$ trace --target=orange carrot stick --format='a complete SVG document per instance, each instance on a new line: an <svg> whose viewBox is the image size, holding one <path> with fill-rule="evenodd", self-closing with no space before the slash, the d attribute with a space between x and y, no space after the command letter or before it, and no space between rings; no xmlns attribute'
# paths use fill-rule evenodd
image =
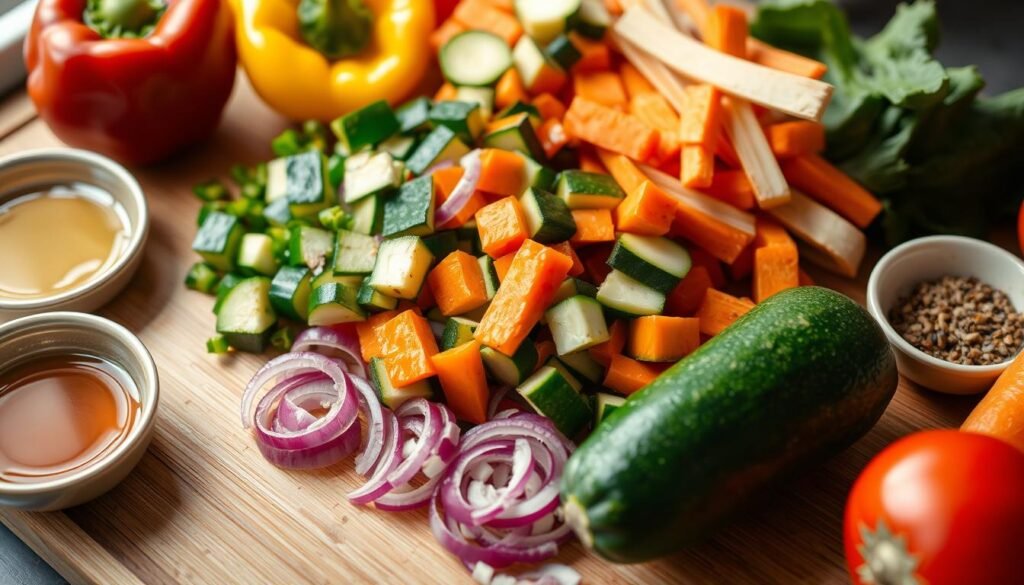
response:
<svg viewBox="0 0 1024 585"><path fill-rule="evenodd" d="M704 42L710 47L727 54L744 59L746 58L746 44L748 36L748 31L746 14L739 8L724 4L716 4L712 9L703 28Z"/></svg>
<svg viewBox="0 0 1024 585"><path fill-rule="evenodd" d="M753 302L735 297L714 289L709 289L696 315L700 320L701 333L711 336L716 335L725 329L741 316L754 307Z"/></svg>
<svg viewBox="0 0 1024 585"><path fill-rule="evenodd" d="M577 231L569 241L576 247L605 242L611 242L615 241L614 225L611 209L579 209L570 211L577 227Z"/></svg>
<svg viewBox="0 0 1024 585"><path fill-rule="evenodd" d="M990 435L1006 441L1024 452L1024 354L1020 354L1003 372L989 391L975 407L962 425L960 430Z"/></svg>
<svg viewBox="0 0 1024 585"><path fill-rule="evenodd" d="M392 384L398 387L403 387L435 375L436 371L431 360L438 350L434 336L425 318L411 310L406 310L382 325L381 346L385 368Z"/></svg>
<svg viewBox="0 0 1024 585"><path fill-rule="evenodd" d="M485 423L489 398L489 389L484 370L479 342L473 340L433 356L432 361L444 392L447 404L458 419L476 424Z"/></svg>
<svg viewBox="0 0 1024 585"><path fill-rule="evenodd" d="M652 94L657 94L657 91L651 83L644 77L636 67L626 60L621 64L619 72L625 89L631 100L641 95Z"/></svg>
<svg viewBox="0 0 1024 585"><path fill-rule="evenodd" d="M576 96L601 104L612 107L624 106L627 102L626 92L621 79L616 73L610 71L579 72L573 76L573 87Z"/></svg>
<svg viewBox="0 0 1024 585"><path fill-rule="evenodd" d="M782 168L787 181L833 210L861 228L867 227L882 210L882 203L859 184L819 156L811 154L797 157L784 161Z"/></svg>
<svg viewBox="0 0 1024 585"><path fill-rule="evenodd" d="M711 278L706 267L702 266L693 266L687 274L670 293L666 298L665 313L672 316L685 317L693 315L701 305L707 292L712 286Z"/></svg>
<svg viewBox="0 0 1024 585"><path fill-rule="evenodd" d="M511 66L499 79L495 89L495 96L494 101L496 108L501 109L508 107L519 101L525 102L529 99L517 69Z"/></svg>
<svg viewBox="0 0 1024 585"><path fill-rule="evenodd" d="M825 149L825 130L822 124L809 121L800 120L798 121L788 121L770 125L765 130L772 150L778 158L789 158L802 155L819 153Z"/></svg>
<svg viewBox="0 0 1024 585"><path fill-rule="evenodd" d="M606 387L622 394L629 395L637 392L654 380L664 370L663 366L637 361L622 355L614 355L611 359L603 384Z"/></svg>
<svg viewBox="0 0 1024 585"><path fill-rule="evenodd" d="M625 155L635 160L647 160L657 150L659 138L658 131L650 128L640 120L633 116L580 97L575 97L566 113L563 123L569 135L606 149Z"/></svg>
<svg viewBox="0 0 1024 585"><path fill-rule="evenodd" d="M542 93L533 98L531 103L538 111L542 119L554 119L563 120L566 110L562 102L560 101L550 93Z"/></svg>
<svg viewBox="0 0 1024 585"><path fill-rule="evenodd" d="M631 324L629 340L629 353L638 361L659 362L675 362L694 351L700 344L699 319L659 315L652 315L636 318Z"/></svg>

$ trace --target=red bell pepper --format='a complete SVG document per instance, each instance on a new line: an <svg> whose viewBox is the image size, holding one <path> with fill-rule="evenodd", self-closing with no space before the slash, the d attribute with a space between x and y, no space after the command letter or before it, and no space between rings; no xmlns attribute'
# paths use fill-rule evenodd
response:
<svg viewBox="0 0 1024 585"><path fill-rule="evenodd" d="M38 113L58 137L69 145L98 151L128 164L140 165L156 162L212 134L233 87L237 61L232 14L226 0L173 0L165 7L160 0L40 0L25 47L29 93Z"/></svg>

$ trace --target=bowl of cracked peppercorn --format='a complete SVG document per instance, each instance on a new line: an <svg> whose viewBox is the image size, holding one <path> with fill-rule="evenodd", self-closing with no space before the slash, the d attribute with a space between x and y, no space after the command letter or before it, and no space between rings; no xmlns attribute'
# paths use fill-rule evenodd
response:
<svg viewBox="0 0 1024 585"><path fill-rule="evenodd" d="M957 236L930 236L909 241L891 250L877 263L870 276L867 291L868 308L882 327L895 351L900 372L919 385L938 391L954 394L971 394L987 390L1024 346L1024 261L1006 250L985 241Z"/></svg>

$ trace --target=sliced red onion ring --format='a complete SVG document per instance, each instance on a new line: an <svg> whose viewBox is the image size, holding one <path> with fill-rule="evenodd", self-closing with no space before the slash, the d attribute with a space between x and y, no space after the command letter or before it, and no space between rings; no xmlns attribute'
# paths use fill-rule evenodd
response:
<svg viewBox="0 0 1024 585"><path fill-rule="evenodd" d="M442 226L457 216L467 205L475 191L480 177L481 170L480 151L475 149L461 158L460 165L464 168L464 173L445 201L435 212L435 225Z"/></svg>
<svg viewBox="0 0 1024 585"><path fill-rule="evenodd" d="M477 426L464 434L460 449L460 454L446 472L433 500L430 512L431 528L438 540L470 568L480 561L499 568L516 563L536 563L557 554L558 544L571 534L571 530L558 516L559 484L564 466L573 446L557 431L549 420L535 415L516 413Z"/></svg>
<svg viewBox="0 0 1024 585"><path fill-rule="evenodd" d="M341 359L347 371L365 378L367 374L366 367L362 359L358 334L353 324L347 323L338 325L310 327L298 334L292 346L292 353L309 351L332 357L336 357Z"/></svg>
<svg viewBox="0 0 1024 585"><path fill-rule="evenodd" d="M402 444L400 438L400 430L398 418L389 411L383 411L384 421L384 443L380 458L376 463L372 473L364 485L348 494L347 498L354 503L362 505L370 503L386 493L391 489L386 480L388 475L400 460Z"/></svg>

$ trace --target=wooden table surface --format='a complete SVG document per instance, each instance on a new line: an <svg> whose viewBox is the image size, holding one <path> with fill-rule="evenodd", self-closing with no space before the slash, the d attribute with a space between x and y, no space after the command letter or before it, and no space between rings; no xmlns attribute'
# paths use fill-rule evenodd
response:
<svg viewBox="0 0 1024 585"><path fill-rule="evenodd" d="M129 288L100 312L136 332L154 355L159 368L162 396L153 444L137 469L123 484L94 502L62 513L33 514L0 509L0 520L72 583L470 583L470 576L430 535L425 512L387 513L350 505L343 495L361 482L349 461L316 473L278 470L262 459L250 434L239 427L237 409L244 384L265 358L245 354L222 357L206 355L204 344L214 328L210 297L184 289L183 277L195 258L190 249L198 203L189 190L198 181L225 173L233 162L253 163L270 158L269 141L286 124L259 103L241 77L223 124L208 144L161 167L136 171L150 201L152 227L142 266ZM896 438L918 429L957 426L977 399L952 397L921 390L904 381L884 417L868 435L839 456L770 492L707 544L654 563L615 566L586 553L577 543L565 547L557 560L578 568L587 583L836 583L846 581L841 538L841 520L846 493L867 459ZM33 118L24 95L15 95L0 104L0 155L60 144L41 121ZM837 289L862 302L866 270L856 282L814 272L820 283Z"/></svg>

